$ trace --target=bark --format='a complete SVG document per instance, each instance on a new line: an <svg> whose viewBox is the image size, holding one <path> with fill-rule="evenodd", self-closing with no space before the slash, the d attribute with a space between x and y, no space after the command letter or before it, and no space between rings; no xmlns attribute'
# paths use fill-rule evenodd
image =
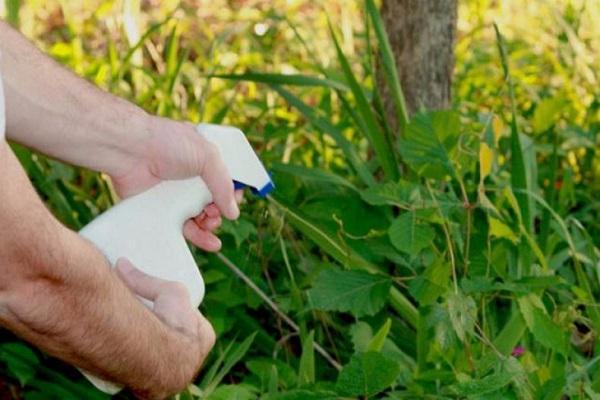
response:
<svg viewBox="0 0 600 400"><path fill-rule="evenodd" d="M383 0L382 15L394 54L406 100L409 114L412 114L423 107L427 109L438 109L447 108L451 101L452 74L454 67L454 45L456 34L457 12L457 0ZM384 106L392 124L397 127L392 100L387 92L387 88L382 86Z"/></svg>

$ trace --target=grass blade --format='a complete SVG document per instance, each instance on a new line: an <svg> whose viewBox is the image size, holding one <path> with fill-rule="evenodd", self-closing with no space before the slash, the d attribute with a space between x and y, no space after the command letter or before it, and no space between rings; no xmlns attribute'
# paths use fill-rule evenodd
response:
<svg viewBox="0 0 600 400"><path fill-rule="evenodd" d="M298 376L301 385L307 385L315 383L315 368L314 345L314 331L310 331L306 338L302 341L302 352L299 365Z"/></svg>
<svg viewBox="0 0 600 400"><path fill-rule="evenodd" d="M342 132L327 120L317 115L315 111L301 100L290 92L279 86L273 85L272 88L277 92L293 107L300 111L309 122L316 128L331 136L343 152L350 164L356 172L361 180L368 186L374 185L375 181L364 161L360 159L353 145L343 136Z"/></svg>
<svg viewBox="0 0 600 400"><path fill-rule="evenodd" d="M131 67L130 61L133 56L137 50L141 48L151 35L156 32L172 18L169 16L162 21L158 23L154 24L146 31L135 45L129 49L125 56L121 61L119 70L116 76L115 81L120 81L123 77L127 69Z"/></svg>
<svg viewBox="0 0 600 400"><path fill-rule="evenodd" d="M533 222L529 198L525 193L529 190L528 186L527 173L517 119L515 94L508 59L505 42L503 37L499 30L498 26L494 24L499 52L505 79L507 83L508 87L511 106L511 140L510 144L511 148L511 184L517 198L526 231L533 236ZM531 255L529 249L521 246L521 257L524 277L529 275L531 270Z"/></svg>
<svg viewBox="0 0 600 400"><path fill-rule="evenodd" d="M530 234L532 231L532 221L529 201L526 194L522 191L528 191L528 186L525 162L520 136L516 113L516 104L513 84L506 49L505 41L496 24L494 24L504 75L508 86L511 108L511 183L519 204L525 227Z"/></svg>
<svg viewBox="0 0 600 400"><path fill-rule="evenodd" d="M249 349L253 342L257 332L255 332L249 336L240 344L235 346L233 351L225 356L224 362L222 368L216 374L204 390L204 394L207 396L215 390L218 385L227 374L244 356Z"/></svg>
<svg viewBox="0 0 600 400"><path fill-rule="evenodd" d="M384 132L381 128L362 88L353 73L348 60L342 50L336 35L330 23L329 24L329 29L336 51L340 65L357 104L358 111L364 120L366 127L364 134L372 147L379 162L387 178L394 181L399 179L399 169L395 157L395 153Z"/></svg>
<svg viewBox="0 0 600 400"><path fill-rule="evenodd" d="M379 12L373 0L366 0L366 10L372 22L379 44L380 55L385 74L386 81L390 88L390 92L394 103L398 120L403 131L409 120L405 98L400 82L393 54L385 28Z"/></svg>
<svg viewBox="0 0 600 400"><path fill-rule="evenodd" d="M208 77L239 81L246 81L276 85L304 86L311 87L324 87L344 91L349 90L348 86L341 82L331 79L299 74L284 74L266 73L246 72L241 74L213 74Z"/></svg>

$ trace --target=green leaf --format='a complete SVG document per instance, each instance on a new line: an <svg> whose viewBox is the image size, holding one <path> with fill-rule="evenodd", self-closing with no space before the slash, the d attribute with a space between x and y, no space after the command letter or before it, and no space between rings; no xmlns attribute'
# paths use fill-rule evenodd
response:
<svg viewBox="0 0 600 400"><path fill-rule="evenodd" d="M251 386L242 384L236 385L222 385L217 388L214 392L207 397L207 400L252 400L257 398L256 389Z"/></svg>
<svg viewBox="0 0 600 400"><path fill-rule="evenodd" d="M472 298L461 293L453 293L448 297L447 302L448 312L451 322L456 334L461 341L465 341L466 337L473 332L477 316L477 307L474 300Z"/></svg>
<svg viewBox="0 0 600 400"><path fill-rule="evenodd" d="M516 375L516 372L503 368L499 368L491 374L479 379L470 380L465 382L462 382L454 386L456 394L464 396L480 396L494 392L507 386L513 379Z"/></svg>
<svg viewBox="0 0 600 400"><path fill-rule="evenodd" d="M433 261L425 270L425 271L410 282L409 289L410 294L418 301L421 306L433 304L440 296L447 292L450 279L450 264L441 257Z"/></svg>
<svg viewBox="0 0 600 400"><path fill-rule="evenodd" d="M299 365L298 376L298 381L300 385L307 384L311 384L315 382L315 369L314 346L314 331L311 331L302 342L302 352Z"/></svg>
<svg viewBox="0 0 600 400"><path fill-rule="evenodd" d="M376 352L368 352L352 356L350 361L342 370L337 378L336 388L339 393L345 396L370 396L378 393L390 387L396 380L400 374L401 369L398 363L391 360Z"/></svg>
<svg viewBox="0 0 600 400"><path fill-rule="evenodd" d="M533 128L535 133L543 133L549 129L557 122L568 103L564 97L555 97L553 98L547 98L538 103L535 110L533 120Z"/></svg>
<svg viewBox="0 0 600 400"><path fill-rule="evenodd" d="M391 321L390 317L386 321L375 335L368 344L367 351L380 352L382 349L391 327Z"/></svg>
<svg viewBox="0 0 600 400"><path fill-rule="evenodd" d="M417 113L407 126L403 137L400 141L400 152L405 163L421 176L436 179L442 179L448 175L455 178L456 173L448 153L454 149L460 132L460 123L458 113L451 111L436 111L429 113Z"/></svg>
<svg viewBox="0 0 600 400"><path fill-rule="evenodd" d="M337 260L343 265L347 265L374 273L379 272L379 268L359 255L344 247L336 238L332 238L316 225L307 220L300 215L273 198L269 197L270 202L283 211L290 222L307 237L319 246L325 252ZM392 288L390 292L390 304L412 327L416 326L418 315L417 311L414 305L409 301L405 295L396 288Z"/></svg>
<svg viewBox="0 0 600 400"><path fill-rule="evenodd" d="M0 345L0 360L5 363L8 369L18 380L21 386L25 386L34 376L36 374L37 366L41 363L33 350L25 344L18 342L10 342Z"/></svg>
<svg viewBox="0 0 600 400"><path fill-rule="evenodd" d="M514 348L520 341L527 328L520 312L512 312L510 317L502 329L494 339L493 343L500 353L506 355L510 354ZM495 355L490 355L489 361L492 362L495 360Z"/></svg>
<svg viewBox="0 0 600 400"><path fill-rule="evenodd" d="M560 353L566 356L568 345L568 338L564 330L553 321L548 314L544 305L539 297L534 294L529 294L518 298L518 305L524 320L529 330L537 341L544 346L552 350Z"/></svg>
<svg viewBox="0 0 600 400"><path fill-rule="evenodd" d="M412 256L416 256L420 251L431 245L435 231L428 224L417 221L416 212L406 212L396 219L389 228L388 234L393 245L399 250Z"/></svg>
<svg viewBox="0 0 600 400"><path fill-rule="evenodd" d="M270 394L266 396L262 396L260 400L338 400L339 396L334 392L326 390L316 390L300 389L291 390L291 391L275 394Z"/></svg>
<svg viewBox="0 0 600 400"><path fill-rule="evenodd" d="M330 79L316 77L312 76L296 74L280 74L268 73L247 72L240 74L214 74L209 76L211 77L229 80L242 81L248 81L273 85L307 86L312 87L325 87L333 89L345 91L349 89L348 86L341 82Z"/></svg>
<svg viewBox="0 0 600 400"><path fill-rule="evenodd" d="M362 199L369 204L378 206L383 205L399 205L419 203L422 201L420 186L414 183L401 180L398 182L387 182L370 187L361 193Z"/></svg>
<svg viewBox="0 0 600 400"><path fill-rule="evenodd" d="M478 277L471 279L465 278L461 280L461 286L464 291L468 293L486 293L498 291L505 291L523 294L527 294L532 292L546 289L552 287L557 289L561 286L567 289L566 281L562 278L558 276L537 276L533 277L526 277L515 281L503 282L498 282L488 278L482 277Z"/></svg>
<svg viewBox="0 0 600 400"><path fill-rule="evenodd" d="M230 221L224 219L220 228L223 233L227 233L234 237L237 248L240 248L241 244L246 241L251 237L256 235L257 233L256 227L249 221L245 219L241 219L234 221Z"/></svg>
<svg viewBox="0 0 600 400"><path fill-rule="evenodd" d="M391 282L389 278L384 276L355 270L349 271L326 269L317 277L314 288L308 291L314 308L329 311L350 312L356 316L373 315L383 308L390 292Z"/></svg>
<svg viewBox="0 0 600 400"><path fill-rule="evenodd" d="M373 332L371 327L367 322L359 321L350 327L350 335L355 353L361 353L366 352L373 338Z"/></svg>
<svg viewBox="0 0 600 400"><path fill-rule="evenodd" d="M380 271L379 267L366 260L342 242L336 236L328 234L318 223L308 219L290 207L287 207L273 197L269 197L270 201L284 212L288 221L305 236L313 241L324 251L335 259L344 266L351 268L363 269L370 272L375 273Z"/></svg>
<svg viewBox="0 0 600 400"><path fill-rule="evenodd" d="M499 238L507 239L514 244L519 242L518 236L514 233L512 229L501 221L497 219L492 217L488 217L489 223L489 231L490 235Z"/></svg>

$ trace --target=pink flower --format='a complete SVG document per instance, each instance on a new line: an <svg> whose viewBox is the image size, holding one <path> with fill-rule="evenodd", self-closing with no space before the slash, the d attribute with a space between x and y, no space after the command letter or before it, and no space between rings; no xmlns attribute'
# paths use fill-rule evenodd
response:
<svg viewBox="0 0 600 400"><path fill-rule="evenodd" d="M525 348L521 346L518 346L514 348L511 353L511 356L518 357L519 357L524 354L525 350Z"/></svg>

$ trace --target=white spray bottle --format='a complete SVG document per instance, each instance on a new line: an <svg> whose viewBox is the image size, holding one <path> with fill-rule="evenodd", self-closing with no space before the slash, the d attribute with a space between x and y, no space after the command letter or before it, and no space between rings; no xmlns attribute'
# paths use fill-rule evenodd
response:
<svg viewBox="0 0 600 400"><path fill-rule="evenodd" d="M212 202L212 195L200 177L181 180L164 181L148 190L121 202L108 210L78 232L97 246L113 266L119 258L126 257L137 267L148 274L162 279L180 282L187 287L193 306L199 306L204 296L204 281L182 234L183 225L187 220L200 214L205 207ZM201 124L196 128L199 133L219 148L222 157L237 188L248 186L263 197L273 190L274 186L267 172L242 132L237 128L217 125ZM122 389L118 386L102 380L81 371L98 389L113 395ZM142 298L141 300L149 307L152 303Z"/></svg>

